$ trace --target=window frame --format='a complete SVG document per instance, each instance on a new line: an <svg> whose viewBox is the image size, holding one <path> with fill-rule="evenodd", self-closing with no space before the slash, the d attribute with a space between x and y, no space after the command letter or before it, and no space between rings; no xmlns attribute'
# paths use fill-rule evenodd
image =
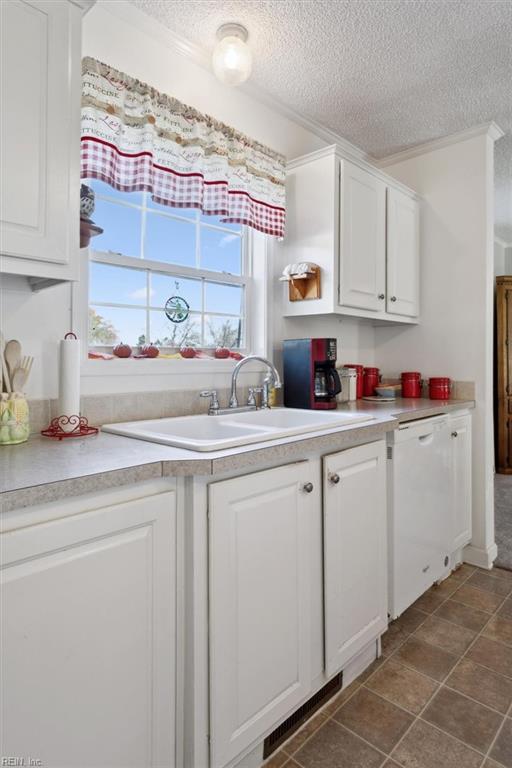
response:
<svg viewBox="0 0 512 768"><path fill-rule="evenodd" d="M196 211L196 217L180 216L179 209L172 209L172 213L149 206L150 193L141 191L142 198L141 204L100 193L97 198L112 204L134 209L141 217L140 250L141 256L127 256L119 252L99 250L95 249L93 241L87 250L87 279L81 282L85 283L85 333L81 337L87 339L86 354L89 349L99 352L111 352L112 345L89 345L87 314L90 306L144 310L146 317L146 339L148 336L150 311L161 311L162 307L152 307L149 298L143 308L137 308L133 305L114 302L90 302L89 289L89 262L103 263L110 266L136 269L146 273L147 282L151 273L159 273L175 279L194 279L202 281L203 300L201 312L190 313L201 318L201 334L204 339L204 325L206 316L241 318L243 326L244 344L235 350L246 356L253 345L252 301L253 287L252 283L253 245L252 229L242 226L239 232L216 222L201 221L200 212ZM195 228L195 252L196 266L192 267L173 263L144 258L144 244L148 211L150 216L155 215L174 220L183 221ZM200 267L201 243L201 233L203 229L237 235L241 242L241 275L210 270ZM204 302L205 282L231 286L239 286L243 288L243 300L240 316L227 313L205 311ZM176 347L161 347L166 352L178 351ZM197 348L213 351L214 347L200 346Z"/></svg>

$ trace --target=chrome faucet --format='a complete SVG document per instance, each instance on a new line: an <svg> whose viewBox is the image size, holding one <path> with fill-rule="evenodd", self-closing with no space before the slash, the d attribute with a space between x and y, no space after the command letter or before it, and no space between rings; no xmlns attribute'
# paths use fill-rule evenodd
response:
<svg viewBox="0 0 512 768"><path fill-rule="evenodd" d="M263 363L269 368L269 373L265 380L266 397L264 397L264 407L269 407L268 402L268 388L271 381L274 388L278 390L282 386L279 374L274 365L268 360L260 356L255 355L251 355L239 361L233 370L232 374L231 393L229 404L229 408L238 408L237 387L237 379L241 368L247 363L253 361L258 361Z"/></svg>

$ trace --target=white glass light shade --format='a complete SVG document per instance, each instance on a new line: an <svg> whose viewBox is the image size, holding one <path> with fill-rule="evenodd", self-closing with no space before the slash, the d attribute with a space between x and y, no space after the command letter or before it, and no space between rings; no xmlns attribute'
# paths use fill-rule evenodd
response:
<svg viewBox="0 0 512 768"><path fill-rule="evenodd" d="M224 35L222 26L218 34L219 40L213 52L212 64L215 75L223 83L233 86L238 85L247 80L251 73L252 67L252 53L246 42L247 36L246 30L240 26L240 33L235 25L225 25L226 31Z"/></svg>

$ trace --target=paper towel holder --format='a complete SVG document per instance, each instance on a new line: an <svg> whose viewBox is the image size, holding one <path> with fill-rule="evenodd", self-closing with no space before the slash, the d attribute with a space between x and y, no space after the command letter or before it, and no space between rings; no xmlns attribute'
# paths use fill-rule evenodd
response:
<svg viewBox="0 0 512 768"><path fill-rule="evenodd" d="M72 415L63 415L53 418L47 428L41 431L41 435L49 438L61 440L64 438L89 436L98 434L100 430L96 427L90 426L86 417L74 414ZM65 334L64 339L72 338L78 339L77 335L71 331Z"/></svg>
<svg viewBox="0 0 512 768"><path fill-rule="evenodd" d="M54 439L62 440L64 438L89 436L98 434L99 430L97 427L93 427L88 424L88 420L84 417L76 415L67 416L63 415L51 420L50 425L45 429L41 431L41 435ZM66 426L72 426L71 431L66 431L62 428Z"/></svg>

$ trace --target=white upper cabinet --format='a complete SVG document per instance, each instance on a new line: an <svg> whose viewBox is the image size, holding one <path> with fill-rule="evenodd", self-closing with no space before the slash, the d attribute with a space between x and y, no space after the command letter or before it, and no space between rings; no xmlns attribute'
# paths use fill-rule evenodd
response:
<svg viewBox="0 0 512 768"><path fill-rule="evenodd" d="M419 313L419 215L418 202L397 189L388 188L387 193L387 286L386 309L388 313L416 317Z"/></svg>
<svg viewBox="0 0 512 768"><path fill-rule="evenodd" d="M341 167L340 194L339 303L344 306L376 311L381 311L384 306L386 288L385 247L386 187L384 182L349 162L342 160Z"/></svg>
<svg viewBox="0 0 512 768"><path fill-rule="evenodd" d="M376 322L417 323L419 312L419 245L418 230L419 204L416 194L396 180L365 162L348 160L333 146L289 162L287 170L287 221L284 241L275 245L276 257L282 268L288 264L306 261L316 263L321 269L321 293L320 298L290 301L288 295L288 284L284 283L283 293L284 317L339 314L370 319Z"/></svg>
<svg viewBox="0 0 512 768"><path fill-rule="evenodd" d="M2 272L55 281L76 279L78 271L79 225L79 200L80 36L82 9L72 2L44 0L6 0L2 4L1 61L1 127L0 162L2 167L0 197L0 267Z"/></svg>
<svg viewBox="0 0 512 768"><path fill-rule="evenodd" d="M312 683L312 639L314 635L312 623L312 542L316 525L321 516L321 495L319 461L293 464L211 484L209 488L209 522L210 698L211 768L220 768L256 744L282 719L308 698Z"/></svg>

